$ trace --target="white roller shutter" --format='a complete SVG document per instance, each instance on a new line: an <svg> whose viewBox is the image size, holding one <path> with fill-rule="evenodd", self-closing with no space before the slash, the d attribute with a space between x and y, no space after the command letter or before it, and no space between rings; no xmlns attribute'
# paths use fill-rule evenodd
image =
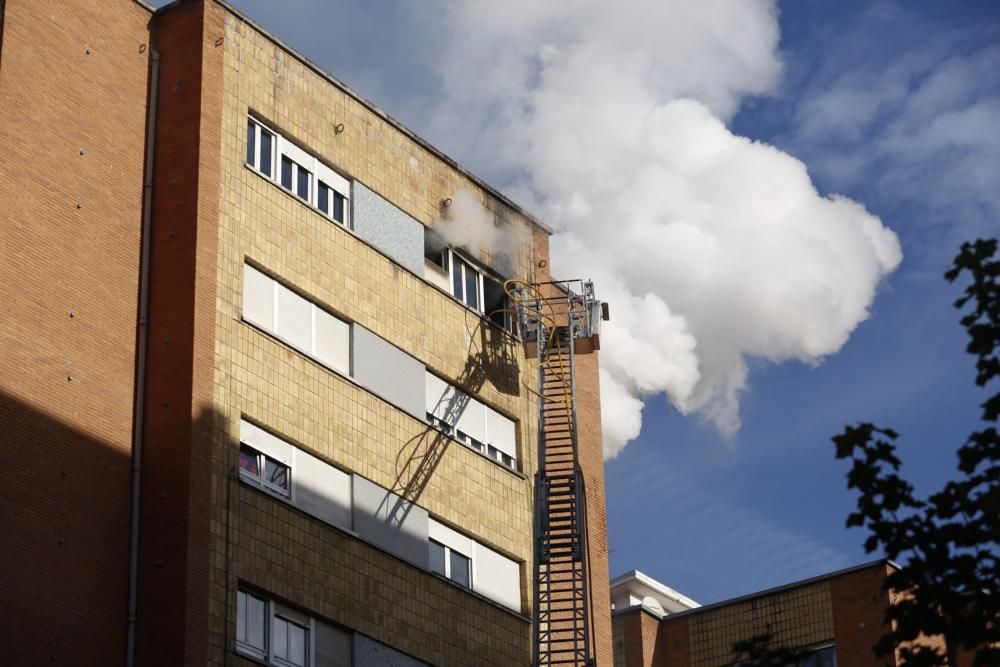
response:
<svg viewBox="0 0 1000 667"><path fill-rule="evenodd" d="M260 452L288 466L292 466L292 458L293 446L285 441L246 421L241 419L240 428L240 440Z"/></svg>
<svg viewBox="0 0 1000 667"><path fill-rule="evenodd" d="M516 446L515 425L513 421L487 406L486 411L486 417L487 443L516 460Z"/></svg>
<svg viewBox="0 0 1000 667"><path fill-rule="evenodd" d="M243 305L243 318L267 330L274 330L274 280L247 264L244 264Z"/></svg>
<svg viewBox="0 0 1000 667"><path fill-rule="evenodd" d="M432 519L428 519L428 534L429 538L453 549L463 555L471 559L474 557L474 549L475 541Z"/></svg>
<svg viewBox="0 0 1000 667"><path fill-rule="evenodd" d="M459 430L481 442L486 442L486 406L482 403L461 391L458 398L459 404L463 406L457 425Z"/></svg>
<svg viewBox="0 0 1000 667"><path fill-rule="evenodd" d="M301 450L295 449L292 470L292 480L293 486L292 503L307 513L335 526L348 530L352 529L351 512L352 496L350 475Z"/></svg>
<svg viewBox="0 0 1000 667"><path fill-rule="evenodd" d="M450 409L455 396L454 389L441 379L429 372L425 372L425 389L426 411L441 419L447 420ZM452 417L451 422L456 421Z"/></svg>
<svg viewBox="0 0 1000 667"><path fill-rule="evenodd" d="M473 558L475 575L474 586L475 591L517 612L521 612L520 568L518 563L476 542L474 546Z"/></svg>
<svg viewBox="0 0 1000 667"><path fill-rule="evenodd" d="M316 308L315 313L316 327L315 340L316 344L315 355L320 361L334 369L346 374L350 374L350 325L323 310Z"/></svg>
<svg viewBox="0 0 1000 667"><path fill-rule="evenodd" d="M287 288L279 284L277 288L277 308L275 333L293 346L308 353L312 354L312 304Z"/></svg>

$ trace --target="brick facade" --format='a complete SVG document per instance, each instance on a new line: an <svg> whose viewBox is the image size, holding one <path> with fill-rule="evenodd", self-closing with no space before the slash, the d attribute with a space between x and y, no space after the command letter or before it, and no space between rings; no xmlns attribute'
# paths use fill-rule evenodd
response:
<svg viewBox="0 0 1000 667"><path fill-rule="evenodd" d="M0 551L0 600L4 661L10 664L119 665L124 655L128 564L130 459L132 438L138 281L149 48L149 11L134 3L99 0L8 0L2 4L2 52L0 56L0 367L0 441L8 474L0 495L6 537Z"/></svg>
<svg viewBox="0 0 1000 667"><path fill-rule="evenodd" d="M638 606L615 612L613 619L617 639L615 667L715 667L735 662L737 658L732 649L735 642L766 634L772 635L771 646L808 648L834 645L838 667L881 667L895 664L895 660L878 661L870 650L883 631L882 619L889 600L882 588L891 565L884 560L848 570L740 598L657 618L650 611ZM656 632L649 632L650 623L659 627Z"/></svg>

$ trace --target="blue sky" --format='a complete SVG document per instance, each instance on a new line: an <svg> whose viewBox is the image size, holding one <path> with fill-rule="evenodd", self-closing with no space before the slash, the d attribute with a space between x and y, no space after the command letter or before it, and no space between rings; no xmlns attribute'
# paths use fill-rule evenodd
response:
<svg viewBox="0 0 1000 667"><path fill-rule="evenodd" d="M727 308L690 306L671 284L642 293L642 252L623 248L611 267L589 264L612 296L611 309L637 328L651 322L648 337L622 341L663 362L657 377L644 378L611 352L606 357L621 388L623 434L643 401L641 431L606 464L612 575L635 567L704 604L869 560L860 546L865 534L843 527L855 498L844 488L845 465L834 461L831 439L847 422L872 421L899 429L905 469L922 490L933 488L954 471L954 448L976 425L980 400L952 302L958 291L941 278L961 239L1000 234L1000 9L996 2L844 2L722 3L704 16L680 3L646 3L669 30L643 35L644 4L588 24L583 5L566 3L564 15L539 16L530 2L516 15L482 5L297 1L230 0L260 24L467 166L579 239L592 229L560 223L567 210L583 219L598 206L566 188L566 165L595 156L656 163L653 173L689 192L705 185L679 165L636 145L626 154L588 135L579 140L588 151L553 166L562 125L549 125L548 110L578 116L612 140L629 127L608 127L635 108L666 121L653 127L669 153L725 144L726 161L746 163L747 172L709 171L720 183L754 181L752 173L774 174L743 194L702 193L674 216L736 216L764 202L780 208L786 198L802 198L804 213L770 228L766 211L753 219L767 244L747 246L769 266L787 264L786 283L822 273L816 291L775 291L798 301L748 305L740 320L725 319L757 293L773 288L774 275L766 274L757 290L753 266L723 282L705 276L692 300L731 305ZM784 245L789 235L814 231L822 218L826 248L856 248L864 263L849 254L829 263L801 255L813 245ZM872 215L896 235L903 259L898 266L871 248L892 246L883 238L869 239ZM833 207L825 196L845 195L867 211ZM605 171L580 171L578 182L607 182ZM718 336L713 327L752 331L753 336ZM812 310L810 303L832 291L831 306ZM594 78L573 76L575 62L584 62ZM656 229L658 210L636 212ZM806 182L795 174L796 158L809 170ZM650 192L631 188L629 206ZM689 128L694 145L670 131ZM737 234L734 247L760 241ZM672 364L685 353L698 365ZM607 116L584 115L605 103ZM624 55L615 33L630 37ZM623 207L607 209L606 215L629 214ZM609 58L619 69L601 70ZM644 74L624 76L627 66Z"/></svg>

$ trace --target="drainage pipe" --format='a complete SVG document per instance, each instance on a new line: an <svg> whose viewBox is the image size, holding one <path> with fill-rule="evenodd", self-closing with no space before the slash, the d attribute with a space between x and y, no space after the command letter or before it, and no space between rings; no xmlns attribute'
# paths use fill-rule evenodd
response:
<svg viewBox="0 0 1000 667"><path fill-rule="evenodd" d="M137 333L137 358L131 478L131 524L130 529L126 667L133 667L135 663L140 520L141 476L143 448L145 391L147 366L150 258L151 250L153 178L159 69L160 61L158 52L151 46L150 89L148 101L141 238L140 275Z"/></svg>

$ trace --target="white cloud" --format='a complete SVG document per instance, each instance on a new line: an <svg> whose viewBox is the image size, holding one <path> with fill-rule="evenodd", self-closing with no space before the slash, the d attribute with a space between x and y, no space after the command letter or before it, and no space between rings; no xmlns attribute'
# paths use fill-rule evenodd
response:
<svg viewBox="0 0 1000 667"><path fill-rule="evenodd" d="M613 307L602 345L602 382L606 455L613 456L640 431L642 399L663 392L683 412L700 412L728 435L739 428L738 400L747 383L747 357L815 362L837 351L866 316L880 279L902 259L896 236L854 201L817 195L803 163L776 149L732 134L724 123L745 96L772 90L780 76L775 8L770 2L538 3L452 3L441 26L445 44L438 66L443 88L434 134L449 136L461 151L487 157L494 172L521 175L516 187L559 232L552 242L553 264L558 275L594 278L601 297Z"/></svg>

